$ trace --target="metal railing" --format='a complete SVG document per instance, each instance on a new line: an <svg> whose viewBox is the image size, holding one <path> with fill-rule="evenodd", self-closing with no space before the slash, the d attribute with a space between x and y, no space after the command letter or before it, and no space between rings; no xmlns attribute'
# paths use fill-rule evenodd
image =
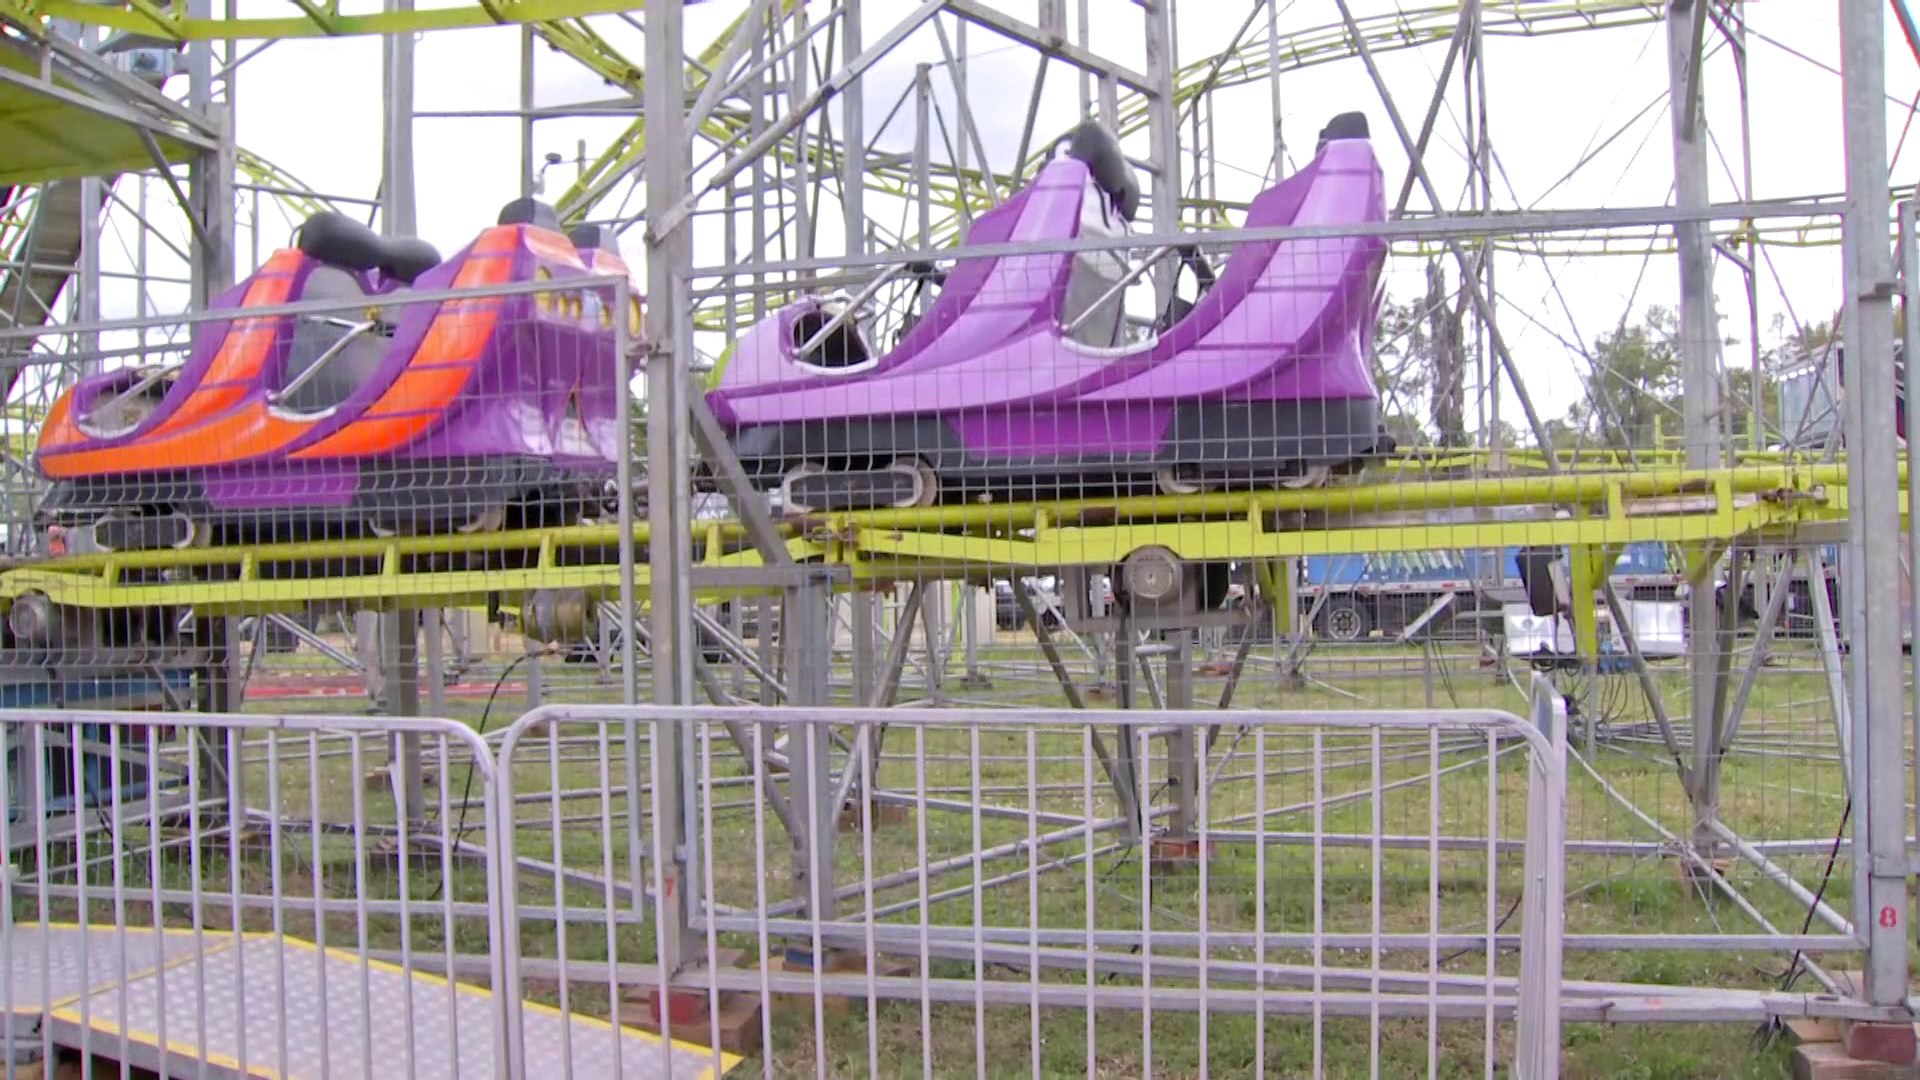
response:
<svg viewBox="0 0 1920 1080"><path fill-rule="evenodd" d="M1143 1048L1156 1037L1155 1014L1189 1014L1204 1049L1208 1024L1251 1013L1261 1044L1268 1016L1310 1019L1316 1071L1334 1068L1356 1047L1322 1045L1327 1026L1349 1018L1369 1023L1363 1055L1377 1061L1385 1023L1425 1020L1436 1071L1441 1028L1478 1019L1491 1064L1500 1027L1513 1024L1516 1075L1554 1076L1558 1059L1565 812L1564 711L1544 679L1532 720L1494 711L1231 714L1241 731L1232 744L1209 732L1225 718L1214 712L829 708L542 706L516 721L501 741L503 885L516 890L505 932L522 974L564 987L604 985L614 1001L643 983L646 1019L674 1037L722 1046L744 1004L765 1062L804 1056L877 1075L917 1038L924 1058L958 1056L940 1031L975 1030L974 1063L993 1072L1018 1068L987 1014L1025 1008L1033 1076L1063 1009L1084 1017L1089 1055L1109 1010L1138 1011ZM1311 844L1311 921L1272 912L1297 885L1268 864L1301 836L1269 825L1302 809L1294 790L1305 792L1314 834L1361 802L1371 807L1374 832L1418 802L1429 812L1425 905L1393 901L1383 876L1410 871L1378 844L1361 857ZM1468 931L1442 926L1442 893L1454 908L1463 858L1440 844L1459 777L1439 781L1439 761L1481 760L1489 840L1472 876L1484 907ZM1238 807L1209 805L1209 784L1189 811L1154 804L1157 791L1205 776L1230 759L1253 760L1251 827L1215 828ZM891 736L897 744L865 797L835 805L836 767ZM1522 837L1497 838L1513 826L1501 758L1525 756ZM1384 754L1411 744L1436 767L1411 787ZM1094 749L1096 724L1124 720L1117 777ZM843 1001L867 1003L866 1045L826 1020ZM1499 973L1500 929L1520 914L1519 976ZM609 956L643 940L652 963L584 960L584 938ZM763 760L783 733L789 770L781 777L745 764ZM1441 968L1466 951L1485 952L1484 970L1462 975ZM1130 821L1115 784L1129 784L1148 819ZM537 866L538 915L514 867ZM1331 790L1357 763L1367 779L1357 790ZM808 1031L794 1031L790 1001L813 1015ZM558 842L569 820L593 826ZM997 797L982 798L982 776L992 776ZM971 794L933 794L956 781ZM1356 893L1350 868L1370 878Z"/></svg>
<svg viewBox="0 0 1920 1080"><path fill-rule="evenodd" d="M456 950L480 957L493 983L503 982L509 954L495 947L500 916L489 812L495 786L493 756L471 728L450 720L314 715L0 711L1 842L18 856L0 946L11 970L0 986L0 1016L15 1016L11 1034L52 1060L58 1046L173 1075L198 1075L199 1062L244 1062L283 1075L416 1075L436 1061L509 1076L502 1010L449 981L415 978L419 970L452 969ZM389 755L390 743L402 762L381 790L369 781L369 767ZM455 784L466 783L479 807L467 815ZM436 800L424 796L426 776L439 776Z"/></svg>
<svg viewBox="0 0 1920 1080"><path fill-rule="evenodd" d="M1208 1030L1246 1025L1264 1063L1270 1017L1309 1021L1316 1073L1354 1068L1424 1021L1431 1072L1439 1069L1442 1032L1478 1025L1485 1056L1529 1077L1555 1075L1559 1042L1566 783L1564 711L1541 679L1531 720L1492 710L1357 713L542 706L488 742L458 721L322 715L0 711L2 838L17 853L0 1006L16 1039L182 1074L204 1061L324 1074L330 1065L384 1075L534 1075L554 1064L574 1075L727 1073L753 1043L766 1075L784 1075L798 1056L829 1069L965 1053L992 1071L1042 1071L1042 1048L1085 1042L1088 1065L1131 1043L1145 1072L1209 1051ZM1355 813L1367 816L1376 842L1364 853L1317 841ZM1486 849L1462 852L1440 841L1459 813L1486 824ZM1421 858L1382 845L1389 816L1401 835L1424 815L1429 842ZM854 1032L838 1020L842 1003L865 1001L867 1022ZM759 768L777 735L785 735L784 776ZM1098 728L1123 720L1112 754L1095 753ZM835 772L858 755L874 765L849 786ZM1115 1012L1141 1017L1131 1040L1111 1035ZM1520 915L1517 975L1499 963ZM1232 767L1253 789L1207 782ZM1194 799L1160 796L1190 784Z"/></svg>

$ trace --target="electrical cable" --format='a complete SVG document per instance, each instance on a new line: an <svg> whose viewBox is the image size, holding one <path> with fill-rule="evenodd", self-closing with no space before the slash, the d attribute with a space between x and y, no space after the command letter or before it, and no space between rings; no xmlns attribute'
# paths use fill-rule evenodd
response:
<svg viewBox="0 0 1920 1080"><path fill-rule="evenodd" d="M515 657L509 662L495 681L483 707L475 734L483 738L487 729L492 709L507 680L521 663L540 654L528 652ZM467 826L467 812L470 806L471 791L478 761L470 760L460 801L460 810L455 829L446 842L449 848L457 847L464 837ZM436 885L428 901L438 899L445 884L444 879ZM437 813L427 824L437 824L439 819Z"/></svg>

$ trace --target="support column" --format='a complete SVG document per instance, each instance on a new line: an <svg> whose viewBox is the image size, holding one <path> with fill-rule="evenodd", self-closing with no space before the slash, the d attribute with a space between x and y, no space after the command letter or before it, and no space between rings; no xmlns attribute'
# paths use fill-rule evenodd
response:
<svg viewBox="0 0 1920 1080"><path fill-rule="evenodd" d="M866 251L867 225L864 210L866 147L863 79L855 78L842 93L842 136L843 171L841 181L842 205L846 220L845 237L847 254L858 256ZM849 635L852 658L854 701L863 705L871 699L875 682L875 609L872 591L857 588L849 597ZM841 0L840 11L844 56L858 56L865 50L860 0ZM831 623L829 623L829 660L831 656ZM925 245L928 241L923 233L918 243Z"/></svg>
<svg viewBox="0 0 1920 1080"><path fill-rule="evenodd" d="M389 237L412 236L417 232L413 154L414 45L412 35L403 33L383 36L383 178L380 190L382 234ZM419 612L406 609L383 611L379 619L382 666L385 670L387 715L406 717L420 716L418 645ZM425 806L421 735L402 735L395 740L388 774L396 799L404 798L410 825L423 825ZM391 13L411 12L414 0L385 0L384 8Z"/></svg>
<svg viewBox="0 0 1920 1080"><path fill-rule="evenodd" d="M398 33L383 36L384 100L383 180L381 191L382 233L388 237L411 236L417 232L413 144L414 80L414 45L412 34ZM397 14L413 10L413 0L385 0L386 11Z"/></svg>
<svg viewBox="0 0 1920 1080"><path fill-rule="evenodd" d="M1854 851L1867 853L1866 929L1865 995L1870 1004L1902 1007L1908 998L1907 857L1905 839L1904 715L1899 590L1888 585L1899 580L1899 518L1892 344L1894 279L1888 234L1889 187L1884 89L1884 10L1882 5L1840 2L1847 192L1843 320L1845 328L1849 485L1858 485L1849 520L1849 552L1856 567L1845 583L1858 599L1849 602L1860 614L1852 643L1855 737ZM1853 1055L1908 1064L1916 1057L1912 1024L1853 1025L1845 1042Z"/></svg>
<svg viewBox="0 0 1920 1080"><path fill-rule="evenodd" d="M1717 360L1718 327L1714 307L1710 226L1702 221L1676 225L1680 280L1679 330L1683 373L1686 464L1691 469L1716 467L1721 457ZM1691 676L1692 774L1693 841L1710 858L1715 844L1710 826L1718 817L1719 737L1719 615L1711 574L1689 596L1689 660ZM1701 35L1705 22L1707 0L1673 0L1667 25L1673 145L1677 206L1682 213L1704 209L1709 203L1709 148L1701 92Z"/></svg>
<svg viewBox="0 0 1920 1080"><path fill-rule="evenodd" d="M523 197L532 195L536 172L534 144L534 124L532 112L535 95L534 85L535 71L535 36L533 26L527 23L520 30L520 84L519 88L521 181L520 190Z"/></svg>
<svg viewBox="0 0 1920 1080"><path fill-rule="evenodd" d="M1906 202L1899 207L1901 251L1900 273L1903 280L1904 354L1908 366L1900 389L1905 415L1914 417L1916 401L1914 358L1920 356L1920 229L1916 225L1916 203ZM1909 619L1915 624L1920 624L1920 524L1920 484L1920 449L1908 438L1905 459L1908 470L1907 506L1909 519L1908 580ZM1920 648L1910 649L1910 677L1915 688L1911 703L1911 725L1916 738L1920 740ZM1913 825L1920 830L1920 806L1916 806ZM1905 634L1912 635L1915 626L1906 626ZM1916 778L1915 787L1920 790L1920 778Z"/></svg>
<svg viewBox="0 0 1920 1080"><path fill-rule="evenodd" d="M446 673L449 669L442 630L444 609L429 609L420 613L425 639L425 665L427 684L427 714L437 717L446 716Z"/></svg>
<svg viewBox="0 0 1920 1080"><path fill-rule="evenodd" d="M217 122L220 147L212 153L198 155L189 167L190 211L200 218L205 234L193 237L190 296L192 310L206 310L213 298L232 285L234 213L232 183L236 153L231 115L226 105L214 102L214 59L212 42L189 42L186 47L189 82L188 106ZM204 19L212 17L211 0L188 0L188 17Z"/></svg>
<svg viewBox="0 0 1920 1080"><path fill-rule="evenodd" d="M1199 843L1199 786L1203 783L1196 728L1181 726L1169 734L1167 740L1167 784L1173 810L1167 833L1155 840L1154 849L1157 862L1175 865L1185 864L1206 856ZM1171 710L1190 710L1194 708L1192 647L1195 631L1184 628L1160 635L1166 646L1166 707Z"/></svg>
<svg viewBox="0 0 1920 1080"><path fill-rule="evenodd" d="M823 724L793 723L788 725L791 786L796 822L800 827L793 850L792 877L797 900L813 918L834 918L834 873L838 807L832 805L835 788L828 726ZM787 684L791 706L827 706L831 698L830 667L832 650L831 591L824 572L786 590L781 634L787 657ZM809 943L788 950L789 963L802 967L812 966L812 947Z"/></svg>
<svg viewBox="0 0 1920 1080"><path fill-rule="evenodd" d="M389 705L386 695L387 684L387 670L382 658L379 612L371 609L357 609L352 612L354 658L359 662L362 680L371 710L376 711Z"/></svg>
<svg viewBox="0 0 1920 1080"><path fill-rule="evenodd" d="M1145 47L1148 76L1155 88L1148 115L1150 159L1156 171L1152 190L1153 230L1165 234L1178 232L1181 194L1178 148L1178 120L1174 99L1175 86L1171 0L1142 0L1145 11ZM1176 283L1176 267L1170 260L1161 260L1152 272L1155 294L1155 311L1164 311Z"/></svg>
<svg viewBox="0 0 1920 1080"><path fill-rule="evenodd" d="M418 652L419 612L412 610L387 610L379 614L382 665L386 673L388 716L415 717L421 715ZM424 773L421 734L409 733L396 737L388 776L396 800L404 799L410 829L417 837L424 826L425 814Z"/></svg>
<svg viewBox="0 0 1920 1080"><path fill-rule="evenodd" d="M965 669L961 684L970 690L990 688L992 682L981 673L979 666L978 644L979 638L979 601L982 590L971 582L963 581L960 586L961 605L959 613ZM991 590L986 590L987 597L992 598Z"/></svg>
<svg viewBox="0 0 1920 1080"><path fill-rule="evenodd" d="M686 398L692 341L681 295L691 268L691 236L686 224L662 234L649 225L646 240L650 303L646 305L647 337L650 619L652 701L660 706L693 704L693 649L691 577L691 440ZM659 964L671 974L698 955L698 940L689 928L698 886L690 827L689 743L683 725L665 722L654 725L652 746L654 835L648 839L659 876ZM691 157L684 126L685 64L683 49L683 0L647 0L644 114L648 119L647 204L650 222L664 220L690 192Z"/></svg>

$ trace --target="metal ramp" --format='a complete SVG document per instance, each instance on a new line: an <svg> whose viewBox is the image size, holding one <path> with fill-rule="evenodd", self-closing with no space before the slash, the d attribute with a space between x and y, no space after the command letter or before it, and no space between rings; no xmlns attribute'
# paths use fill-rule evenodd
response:
<svg viewBox="0 0 1920 1080"><path fill-rule="evenodd" d="M15 1040L46 1036L58 1046L99 1054L168 1075L204 1076L281 1078L360 1077L495 1078L495 1003L491 991L272 934L131 927L15 924L6 929L6 985L0 985L0 1010ZM742 1059L722 1053L718 1070L711 1050L677 1041L666 1047L657 1035L527 1002L523 1004L524 1058L532 1075L569 1073L576 1078L719 1078Z"/></svg>
<svg viewBox="0 0 1920 1080"><path fill-rule="evenodd" d="M29 222L21 231L18 247L7 256L31 267L26 270L13 269L0 276L0 326L44 326L68 283L80 258L83 229L82 182L78 179L53 181L38 188ZM112 177L102 181L102 193L111 188ZM9 390L16 375L10 372L6 377ZM95 207L96 214L105 207Z"/></svg>

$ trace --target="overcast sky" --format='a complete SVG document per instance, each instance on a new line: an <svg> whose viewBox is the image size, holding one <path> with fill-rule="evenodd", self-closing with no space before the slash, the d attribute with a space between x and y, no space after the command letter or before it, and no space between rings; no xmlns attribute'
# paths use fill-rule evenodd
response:
<svg viewBox="0 0 1920 1080"><path fill-rule="evenodd" d="M1496 157L1496 209L1648 206L1669 203L1672 165L1666 109L1665 27L1648 25L1535 38L1490 37L1487 62L1488 118ZM236 127L241 144L325 192L371 198L381 174L381 45L376 37L279 42L240 69ZM1837 0L1782 0L1750 5L1749 101L1755 198L1837 194L1845 185L1839 90L1838 57ZM1514 254L1496 263L1503 328L1543 414L1559 416L1579 397L1584 366L1575 348L1651 303L1674 304L1677 270L1673 257L1623 255L1541 259ZM422 118L415 124L418 230L446 253L458 249L519 191L518 124L512 119ZM513 109L518 97L518 30L489 28L428 34L418 41L416 109L424 111ZM1296 165L1329 115L1355 109L1368 113L1392 198L1408 160L1362 64L1343 60L1288 71L1281 77L1282 121ZM1034 76L1037 54L978 27L967 28L969 99L991 162L1004 169L1015 153ZM1212 145L1222 197L1244 199L1261 189L1272 150L1270 90L1264 81L1219 95ZM1809 321L1829 317L1839 303L1839 248L1772 249L1762 261L1759 307L1763 337L1776 314ZM1716 201L1737 199L1742 136L1733 53L1708 32L1713 48L1705 85ZM916 63L933 62L942 116L955 125L954 99L937 38L925 27L865 76L869 134L912 81ZM1222 50L1248 11L1246 0L1185 0L1178 12L1179 61L1190 64ZM1447 50L1443 43L1380 54L1382 72L1409 127L1417 126ZM536 150L568 159L549 173L550 194L570 184L579 141L591 159L627 122L620 118L546 120L537 125ZM1459 205L1466 179L1463 94L1454 86L1426 161L1448 204ZM1130 0L1092 0L1095 51L1145 71L1140 9ZM589 71L541 46L536 67L540 106L603 99L613 91ZM1898 143L1920 84L1920 71L1889 14L1886 59L1890 144ZM1742 276L1723 260L1715 280L1730 363L1745 364L1748 313ZM1052 66L1036 142L1074 121L1080 96L1070 68ZM746 5L744 0L714 0L688 11L688 50L697 51ZM1282 35L1336 25L1339 11L1330 0L1280 0ZM1406 255L1389 262L1389 295L1404 301L1424 291L1422 260ZM864 0L866 37L872 43L914 5L913 0ZM645 59L642 35L612 17L595 27L636 63ZM285 242L294 223L271 202L262 205L261 252ZM884 149L909 150L914 140L910 105L875 142ZM697 235L696 265L726 260L715 224ZM1907 146L1892 161L1896 185L1920 176L1920 146ZM241 0L242 15L286 14L283 0ZM125 262L130 233L117 227L109 240L108 265ZM131 313L132 291L120 285L106 295L109 313ZM1033 21L1034 0L998 0L996 6ZM901 207L869 206L890 229L900 227ZM253 253L243 204L240 262L244 271ZM1359 14L1395 10L1394 4L1355 0ZM622 243L635 264L640 256L637 228ZM177 294L159 288L156 302L175 307ZM1509 395L1504 419L1520 426Z"/></svg>

